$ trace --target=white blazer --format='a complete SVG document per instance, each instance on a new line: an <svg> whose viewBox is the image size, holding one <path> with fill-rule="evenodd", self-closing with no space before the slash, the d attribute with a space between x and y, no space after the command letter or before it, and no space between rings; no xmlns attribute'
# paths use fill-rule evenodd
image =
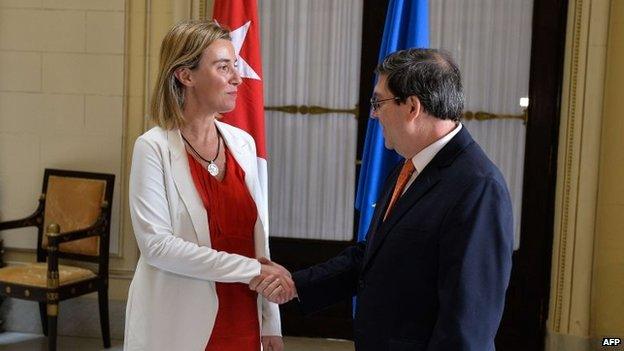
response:
<svg viewBox="0 0 624 351"><path fill-rule="evenodd" d="M215 282L233 282L248 283L254 277L260 274L260 264L257 260L238 255L211 249L207 214L193 182L188 163L187 154L179 130L165 130L155 127L137 139L134 148L129 186L129 203L134 232L141 253L130 288L126 313L124 350L185 350L204 350L213 329L218 307ZM269 257L268 236L267 194L263 193L258 178L256 150L253 138L244 131L221 122L215 122L233 156L245 172L245 182L258 210L258 218L254 230L255 252L257 257ZM280 319L278 306L258 296L258 313L262 335L281 335Z"/></svg>

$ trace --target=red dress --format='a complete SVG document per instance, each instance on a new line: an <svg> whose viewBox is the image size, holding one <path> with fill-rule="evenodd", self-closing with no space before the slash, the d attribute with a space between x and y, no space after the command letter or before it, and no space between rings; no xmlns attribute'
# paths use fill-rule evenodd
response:
<svg viewBox="0 0 624 351"><path fill-rule="evenodd" d="M225 175L221 182L209 174L205 168L188 153L188 158L192 177L208 214L211 245L213 249L255 258L254 245L254 227L257 217L257 209L244 181L245 174L226 147L225 151L226 163ZM216 289L219 302L215 324L209 341L206 347L206 351L260 351L260 334L257 307L257 294L249 289L247 284L239 283L222 283L216 282Z"/></svg>

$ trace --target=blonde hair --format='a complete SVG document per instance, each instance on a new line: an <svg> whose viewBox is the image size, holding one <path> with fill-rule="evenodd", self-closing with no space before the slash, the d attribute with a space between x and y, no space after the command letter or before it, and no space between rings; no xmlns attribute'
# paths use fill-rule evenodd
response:
<svg viewBox="0 0 624 351"><path fill-rule="evenodd" d="M229 31L213 21L184 21L173 26L163 39L160 52L160 63L158 77L152 94L150 107L151 117L154 123L164 129L173 129L182 127L185 122L182 112L184 104L184 87L176 78L175 71L182 67L193 69L197 67L201 58L203 50L216 40L220 39L231 40Z"/></svg>

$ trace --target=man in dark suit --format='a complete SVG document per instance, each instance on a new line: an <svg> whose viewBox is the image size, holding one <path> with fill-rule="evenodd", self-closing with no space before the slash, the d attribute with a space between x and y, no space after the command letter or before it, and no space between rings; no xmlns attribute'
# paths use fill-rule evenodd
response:
<svg viewBox="0 0 624 351"><path fill-rule="evenodd" d="M355 345L358 351L409 350L445 351L460 350L486 351L495 349L494 340L503 312L506 290L510 276L513 241L512 211L510 198L503 176L460 123L464 101L459 69L448 54L432 49L411 49L392 53L376 68L379 76L371 103L374 117L382 124L386 148L394 150L406 159L388 178L376 207L366 241L348 248L334 259L292 274L301 307L307 312L317 310L357 294L354 328ZM252 287L262 293L274 296L277 283L267 280L252 282Z"/></svg>

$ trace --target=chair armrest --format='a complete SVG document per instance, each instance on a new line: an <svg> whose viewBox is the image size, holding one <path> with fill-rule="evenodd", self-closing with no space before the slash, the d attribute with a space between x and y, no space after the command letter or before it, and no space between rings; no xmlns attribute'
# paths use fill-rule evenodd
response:
<svg viewBox="0 0 624 351"><path fill-rule="evenodd" d="M104 214L101 214L93 225L89 227L83 229L61 233L57 233L48 230L46 233L48 240L48 245L57 246L62 243L68 242L95 236L99 236L103 233L105 233L106 225L106 219Z"/></svg>
<svg viewBox="0 0 624 351"><path fill-rule="evenodd" d="M43 222L43 211L45 200L45 193L40 196L38 207L33 214L27 217L21 219L2 222L0 222L0 230L5 230L25 227L34 226L40 226Z"/></svg>

